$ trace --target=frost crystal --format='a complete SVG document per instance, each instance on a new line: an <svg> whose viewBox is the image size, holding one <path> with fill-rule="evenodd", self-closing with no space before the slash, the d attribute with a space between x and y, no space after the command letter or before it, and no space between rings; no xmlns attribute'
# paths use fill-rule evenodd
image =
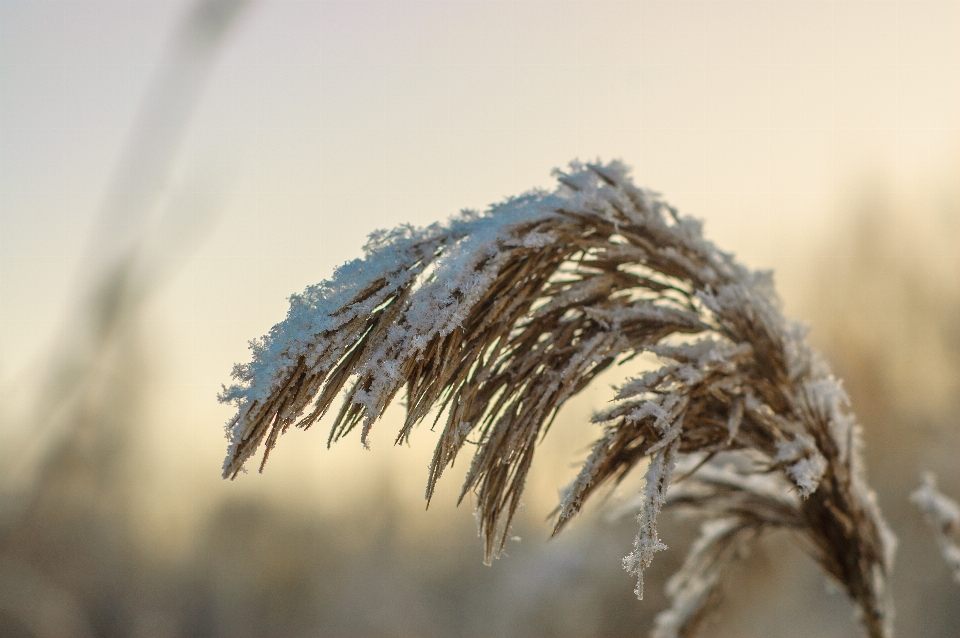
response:
<svg viewBox="0 0 960 638"><path fill-rule="evenodd" d="M799 489L801 496L806 497L815 492L827 468L827 462L817 449L812 437L801 432L794 440L787 442L778 442L777 447L778 452L773 461L790 463L786 466L786 472L793 480Z"/></svg>

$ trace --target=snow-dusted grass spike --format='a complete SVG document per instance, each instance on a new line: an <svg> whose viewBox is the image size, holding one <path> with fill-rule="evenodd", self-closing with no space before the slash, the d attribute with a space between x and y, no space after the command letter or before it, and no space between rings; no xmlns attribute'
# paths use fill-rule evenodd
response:
<svg viewBox="0 0 960 638"><path fill-rule="evenodd" d="M666 502L675 462L698 460L685 501L731 526L727 532L709 526L690 560L717 559L715 575L673 581L675 615L664 615L660 630L686 635L730 553L723 548L744 543L768 526L790 527L802 535L825 571L847 589L871 637L890 636L886 583L894 545L863 476L858 430L840 384L804 341L804 330L783 318L770 274L750 271L702 237L702 225L632 184L624 164L572 164L553 192L536 191L496 204L483 213L465 211L444 224L374 233L364 257L339 268L332 279L292 298L288 317L252 345L253 361L234 370L235 384L220 395L239 409L226 428L230 443L223 476L233 478L262 444L264 460L290 425L307 428L326 413L340 394L345 397L329 431L331 443L359 426L361 442L398 393L405 392L407 415L396 441L401 442L429 415L445 422L429 470L426 498L431 499L437 481L467 443L476 447L461 496L476 494L480 532L488 559L503 549L537 443L563 404L609 366L646 352L659 358L663 366L621 386L612 405L594 418L603 431L577 478L565 492L554 531L559 530L600 486L618 482L648 458L639 534L624 566L637 576L641 595L643 571L664 544L657 535L657 517ZM749 460L749 470L726 471L712 466L718 452Z"/></svg>

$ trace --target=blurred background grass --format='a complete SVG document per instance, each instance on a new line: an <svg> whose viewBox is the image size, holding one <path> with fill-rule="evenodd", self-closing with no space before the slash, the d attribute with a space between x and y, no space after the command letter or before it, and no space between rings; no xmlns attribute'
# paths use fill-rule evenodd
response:
<svg viewBox="0 0 960 638"><path fill-rule="evenodd" d="M484 568L469 506L453 508L459 476L448 475L428 512L421 499L432 441L422 430L409 447L393 449L390 418L375 433L372 453L348 442L325 451L325 432L290 433L263 475L220 482L221 425L232 412L213 400L233 362L246 360L244 344L284 316L287 295L328 276L336 264L358 255L365 233L402 222L428 223L464 206L479 207L549 180L549 168L571 158L621 157L634 165L637 182L658 189L684 212L707 219L707 235L754 267L775 268L788 314L803 317L849 389L866 433L869 476L902 543L894 583L900 635L954 636L960 623L960 596L906 498L923 469L938 471L943 491L960 496L960 163L960 3L954 2L157 2L1 2L0 18L0 636L640 636L663 601L657 585L638 603L620 562L637 530L631 520L612 522L599 503L550 543L545 519L596 432L585 423L592 408L609 399L612 374L569 404L538 453L510 556ZM829 589L787 537L772 536L732 574L710 635L857 636L848 603ZM669 520L653 583L677 566L692 529L685 521Z"/></svg>

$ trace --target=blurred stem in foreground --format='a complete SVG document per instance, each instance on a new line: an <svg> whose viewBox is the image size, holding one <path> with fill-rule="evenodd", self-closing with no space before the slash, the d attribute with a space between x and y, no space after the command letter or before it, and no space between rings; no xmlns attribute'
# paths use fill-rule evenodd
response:
<svg viewBox="0 0 960 638"><path fill-rule="evenodd" d="M93 405L109 411L112 407L100 397L97 387L115 367L111 364L118 342L135 326L144 303L175 265L174 258L183 251L183 245L196 240L186 228L198 226L196 217L209 215L212 202L197 180L187 181L174 193L169 185L173 163L221 41L248 2L244 0L201 0L191 5L170 43L136 122L100 211L77 277L77 290L84 291L64 329L34 418L38 426L30 434L29 451L21 451L13 464L21 475L36 477L30 483L40 489L48 472L39 468L61 465L55 458L88 447L70 439L87 436L73 417ZM120 448L127 425L109 429L102 419L93 419L103 441L101 449ZM112 463L98 452L88 465L106 473Z"/></svg>
<svg viewBox="0 0 960 638"><path fill-rule="evenodd" d="M202 0L190 6L165 53L103 203L83 261L76 289L85 291L63 332L23 449L6 453L4 485L19 484L17 492L4 494L0 516L0 561L17 569L0 569L0 613L10 614L35 636L72 635L112 635L120 631L117 611L131 556L127 515L131 439L143 415L140 409L145 387L141 317L144 303L171 269L188 235L178 231L187 215L208 215L211 202L196 198L196 182L188 182L184 191L169 193L172 166L220 43L247 3L243 0ZM24 578L35 584L30 590L48 598L38 601L16 595L24 587ZM51 625L49 616L36 611L47 606L63 616Z"/></svg>

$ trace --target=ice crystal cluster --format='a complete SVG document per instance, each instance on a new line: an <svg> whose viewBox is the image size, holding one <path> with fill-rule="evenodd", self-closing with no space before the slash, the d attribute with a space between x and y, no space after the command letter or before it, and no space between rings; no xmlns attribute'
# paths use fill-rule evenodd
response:
<svg viewBox="0 0 960 638"><path fill-rule="evenodd" d="M413 426L429 417L444 423L428 474L427 500L444 470L468 444L475 451L461 495L476 494L479 526L488 559L504 547L537 443L565 402L611 365L647 353L660 366L624 384L594 421L602 432L574 482L564 491L555 530L559 530L599 487L620 481L636 467L646 472L638 509L639 534L623 565L638 578L637 595L642 597L644 571L664 545L656 530L662 508L680 505L700 512L707 520L683 567L667 586L673 605L656 619L656 637L692 635L716 589L723 567L766 528L793 529L827 574L847 590L870 636L890 636L886 588L894 544L862 474L859 432L841 385L804 341L804 328L783 318L769 273L750 271L702 237L701 225L632 183L624 164L605 164L572 164L567 172L557 171L558 188L511 198L482 212L465 211L443 224L373 233L363 257L339 268L331 279L292 297L288 317L252 345L252 362L234 368L235 385L224 389L220 400L234 403L239 411L227 426L229 445L223 476L233 478L262 445L263 461L289 426L309 427L343 397L332 423L330 443L357 428L365 445L371 427L396 396L405 393L407 415L396 441L406 440Z"/></svg>

